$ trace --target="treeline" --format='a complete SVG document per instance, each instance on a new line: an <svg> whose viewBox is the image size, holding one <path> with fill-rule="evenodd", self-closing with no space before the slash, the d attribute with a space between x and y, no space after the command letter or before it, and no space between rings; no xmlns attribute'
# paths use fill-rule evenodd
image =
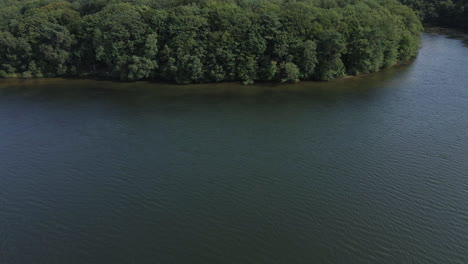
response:
<svg viewBox="0 0 468 264"><path fill-rule="evenodd" d="M295 82L299 80L329 80L340 76L374 72L408 60L415 55L418 50L422 28L420 21L413 11L395 0L191 0L70 0L66 1L46 0L21 1L17 0L0 0L0 77L46 77L65 76L110 78L124 80L136 80L147 79L190 83L232 81L251 83L256 80L267 81Z"/></svg>
<svg viewBox="0 0 468 264"><path fill-rule="evenodd" d="M423 22L431 25L465 29L468 30L468 0L399 0L404 4L412 7Z"/></svg>

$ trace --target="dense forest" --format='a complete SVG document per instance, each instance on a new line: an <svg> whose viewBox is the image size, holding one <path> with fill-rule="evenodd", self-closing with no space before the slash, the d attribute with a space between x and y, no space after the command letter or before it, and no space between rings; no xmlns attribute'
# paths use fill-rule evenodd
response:
<svg viewBox="0 0 468 264"><path fill-rule="evenodd" d="M412 7L423 22L431 25L458 28L468 30L468 0L399 0L404 4L408 5Z"/></svg>
<svg viewBox="0 0 468 264"><path fill-rule="evenodd" d="M70 0L66 1L48 0L0 0L0 77L47 77L64 76L109 78L129 81L144 79L190 83L230 81L253 82L257 80L264 81L295 82L299 80L328 80L338 77L373 72L408 60L417 54L422 28L420 21L412 9L394 0L166 0Z"/></svg>

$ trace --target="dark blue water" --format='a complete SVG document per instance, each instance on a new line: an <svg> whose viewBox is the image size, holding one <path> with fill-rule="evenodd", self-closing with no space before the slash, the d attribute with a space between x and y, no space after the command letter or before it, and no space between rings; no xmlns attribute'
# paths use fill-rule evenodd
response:
<svg viewBox="0 0 468 264"><path fill-rule="evenodd" d="M144 83L121 83L69 80L2 81L0 91L0 264L35 263L59 264L88 263L393 263L468 263L468 50L461 41L434 34L425 34L420 54L413 63L375 74L325 83L304 83L286 86L229 84L178 86Z"/></svg>

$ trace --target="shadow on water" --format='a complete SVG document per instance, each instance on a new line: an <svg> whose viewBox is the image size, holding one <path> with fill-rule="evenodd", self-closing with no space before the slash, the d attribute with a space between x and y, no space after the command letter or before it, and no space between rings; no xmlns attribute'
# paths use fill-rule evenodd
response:
<svg viewBox="0 0 468 264"><path fill-rule="evenodd" d="M191 98L224 100L244 98L241 100L273 100L283 98L314 98L320 100L332 100L347 95L371 95L399 76L405 73L410 68L411 64L397 66L375 73L338 79L327 82L315 82L307 81L294 84L262 83L251 85L244 85L235 82L223 83L181 85L149 82L122 82L56 78L44 79L10 79L0 80L0 95L12 95L38 99L50 99L57 98L78 100L82 99L103 98L118 102L160 100L184 100Z"/></svg>

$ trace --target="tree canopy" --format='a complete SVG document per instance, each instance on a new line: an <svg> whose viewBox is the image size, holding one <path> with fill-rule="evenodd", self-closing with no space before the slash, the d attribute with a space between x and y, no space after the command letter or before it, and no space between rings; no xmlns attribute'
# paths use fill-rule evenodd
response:
<svg viewBox="0 0 468 264"><path fill-rule="evenodd" d="M416 13L420 18L424 22L433 25L457 28L468 30L468 0L400 0L403 4L408 5L414 9Z"/></svg>
<svg viewBox="0 0 468 264"><path fill-rule="evenodd" d="M148 79L186 83L237 81L248 83L263 81L296 82L300 80L329 80L342 76L373 72L407 60L416 55L419 45L422 28L420 21L411 9L395 0L174 0L0 0L0 77L44 77L67 76L110 78L128 81Z"/></svg>

